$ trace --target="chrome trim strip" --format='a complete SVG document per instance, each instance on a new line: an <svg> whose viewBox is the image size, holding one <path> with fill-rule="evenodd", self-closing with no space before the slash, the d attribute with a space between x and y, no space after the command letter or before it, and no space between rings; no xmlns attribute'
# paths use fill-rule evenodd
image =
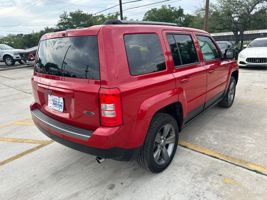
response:
<svg viewBox="0 0 267 200"><path fill-rule="evenodd" d="M79 128L66 124L63 123L53 119L42 113L40 110L36 109L32 111L31 112L33 117L34 117L43 123L49 126L58 131L62 134L68 136L86 141L90 138L93 132L93 131L88 130Z"/></svg>

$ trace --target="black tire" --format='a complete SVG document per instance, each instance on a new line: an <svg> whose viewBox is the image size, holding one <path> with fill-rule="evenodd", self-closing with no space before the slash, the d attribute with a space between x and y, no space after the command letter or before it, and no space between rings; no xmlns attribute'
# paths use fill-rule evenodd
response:
<svg viewBox="0 0 267 200"><path fill-rule="evenodd" d="M164 113L157 113L153 118L150 125L145 142L143 146L138 155L137 160L140 166L151 172L156 173L161 172L167 168L172 161L176 151L178 143L179 135L179 131L177 122L171 115ZM167 134L165 138L163 136L166 131ZM160 135L162 129L162 136L160 137ZM168 128L170 128L168 133ZM168 156L165 154L168 153ZM165 160L166 157L166 162Z"/></svg>
<svg viewBox="0 0 267 200"><path fill-rule="evenodd" d="M26 62L22 60L17 61L20 63L18 64L24 65Z"/></svg>
<svg viewBox="0 0 267 200"><path fill-rule="evenodd" d="M229 86L225 95L223 99L218 105L225 108L229 108L233 105L235 97L236 89L236 79L232 76L230 80Z"/></svg>
<svg viewBox="0 0 267 200"><path fill-rule="evenodd" d="M11 66L15 65L15 61L11 56L7 55L5 56L4 57L4 61L7 66Z"/></svg>

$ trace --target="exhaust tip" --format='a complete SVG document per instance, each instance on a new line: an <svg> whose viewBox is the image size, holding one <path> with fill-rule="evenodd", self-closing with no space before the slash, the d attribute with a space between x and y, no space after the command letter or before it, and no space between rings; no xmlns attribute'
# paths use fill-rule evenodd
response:
<svg viewBox="0 0 267 200"><path fill-rule="evenodd" d="M100 157L96 157L96 161L100 164L105 161L105 159Z"/></svg>

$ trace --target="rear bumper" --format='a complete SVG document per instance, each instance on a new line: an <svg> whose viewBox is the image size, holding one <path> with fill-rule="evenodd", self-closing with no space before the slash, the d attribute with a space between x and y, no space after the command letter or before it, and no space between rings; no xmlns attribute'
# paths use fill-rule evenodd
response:
<svg viewBox="0 0 267 200"><path fill-rule="evenodd" d="M48 116L44 114L38 109L34 109L30 112L32 113L32 118L35 124L42 132L53 140L64 145L79 151L87 153L104 158L112 158L118 160L127 161L134 157L138 154L140 148L132 148L128 149L117 147L112 144L112 135L116 134L116 131L119 131L119 127L110 128L100 127L94 131L83 129L66 124L53 119Z"/></svg>
<svg viewBox="0 0 267 200"><path fill-rule="evenodd" d="M62 135L71 137L82 140L87 141L91 136L93 132L93 131L88 130L75 127L58 121L42 113L40 110L36 109L31 111L32 115L32 116L35 120L35 121L37 120L42 123L52 128L56 131L61 133Z"/></svg>

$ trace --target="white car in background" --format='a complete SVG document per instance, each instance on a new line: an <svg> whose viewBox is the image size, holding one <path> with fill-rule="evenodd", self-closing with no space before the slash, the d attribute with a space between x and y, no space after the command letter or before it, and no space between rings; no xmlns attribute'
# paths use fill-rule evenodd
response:
<svg viewBox="0 0 267 200"><path fill-rule="evenodd" d="M0 62L6 62L4 63L8 66L11 66L15 64L16 60L17 61L21 64L23 64L22 60L22 56L25 50L21 49L14 49L14 48L9 46L9 45L4 44L0 44Z"/></svg>
<svg viewBox="0 0 267 200"><path fill-rule="evenodd" d="M247 48L243 50L239 53L238 59L238 63L239 67L267 67L267 38L259 38L254 40L247 46Z"/></svg>

